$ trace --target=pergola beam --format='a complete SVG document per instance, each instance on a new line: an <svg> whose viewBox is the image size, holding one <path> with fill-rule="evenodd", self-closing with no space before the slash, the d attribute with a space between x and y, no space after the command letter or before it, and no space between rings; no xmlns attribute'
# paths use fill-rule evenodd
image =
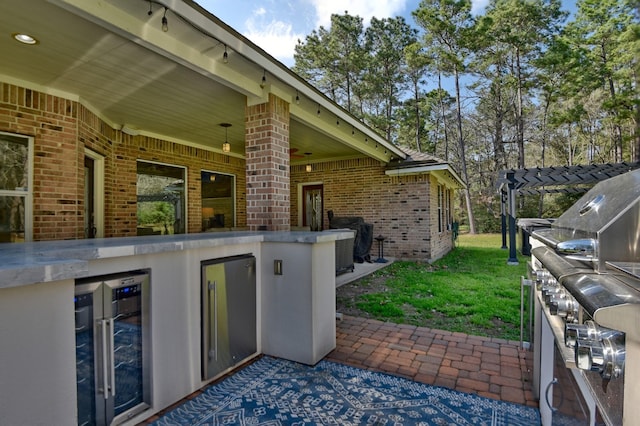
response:
<svg viewBox="0 0 640 426"><path fill-rule="evenodd" d="M594 184L612 177L640 168L640 162L610 164L599 164L537 168L511 169L499 171L497 187L501 197L501 218L503 249L506 248L508 226L509 253L508 264L518 264L516 253L516 195L531 195L551 193L577 194L587 192Z"/></svg>

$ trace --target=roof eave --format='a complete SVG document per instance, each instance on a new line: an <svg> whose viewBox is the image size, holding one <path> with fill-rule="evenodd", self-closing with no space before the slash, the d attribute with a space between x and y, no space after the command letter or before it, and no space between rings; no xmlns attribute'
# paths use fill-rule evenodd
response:
<svg viewBox="0 0 640 426"><path fill-rule="evenodd" d="M404 166L385 169L385 174L389 176L403 176L442 172L447 172L451 174L452 179L458 186L458 188L462 189L466 188L466 185L454 169L447 163L440 163L436 164L417 164L414 166Z"/></svg>

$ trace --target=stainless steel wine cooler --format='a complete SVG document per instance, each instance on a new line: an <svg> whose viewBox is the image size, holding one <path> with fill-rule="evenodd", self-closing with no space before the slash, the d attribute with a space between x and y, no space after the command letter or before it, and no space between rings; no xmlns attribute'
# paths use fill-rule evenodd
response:
<svg viewBox="0 0 640 426"><path fill-rule="evenodd" d="M130 273L96 277L76 281L74 305L75 309L78 425L108 425L121 423L148 408L150 400L149 341L149 295L150 277L146 271L135 271Z"/></svg>

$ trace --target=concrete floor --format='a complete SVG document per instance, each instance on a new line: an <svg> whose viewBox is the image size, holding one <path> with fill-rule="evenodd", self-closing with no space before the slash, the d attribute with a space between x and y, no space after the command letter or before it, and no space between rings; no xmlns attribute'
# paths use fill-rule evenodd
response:
<svg viewBox="0 0 640 426"><path fill-rule="evenodd" d="M396 260L393 258L384 258L389 262L383 263L379 263L374 261L370 263L369 262L359 263L354 263L354 272L346 272L336 276L336 288L356 280L364 277L376 271L392 264Z"/></svg>

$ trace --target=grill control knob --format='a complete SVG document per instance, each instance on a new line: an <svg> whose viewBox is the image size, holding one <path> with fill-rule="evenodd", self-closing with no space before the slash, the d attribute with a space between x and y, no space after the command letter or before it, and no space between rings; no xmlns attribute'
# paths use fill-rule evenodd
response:
<svg viewBox="0 0 640 426"><path fill-rule="evenodd" d="M550 301L552 295L556 295L564 292L564 289L560 286L556 284L554 285L543 285L542 288L542 295L546 304L549 305Z"/></svg>
<svg viewBox="0 0 640 426"><path fill-rule="evenodd" d="M590 371L599 371L598 365L599 366L603 365L602 345L597 341L577 340L574 354L576 364L579 369Z"/></svg>
<svg viewBox="0 0 640 426"><path fill-rule="evenodd" d="M548 270L538 270L536 271L532 271L533 276L535 279L537 290L540 290L542 285L544 285L548 283L549 279L553 278Z"/></svg>
<svg viewBox="0 0 640 426"><path fill-rule="evenodd" d="M552 315L559 315L559 306L562 302L562 301L566 300L567 296L565 292L560 292L558 293L549 295L549 300L548 304L550 313Z"/></svg>
<svg viewBox="0 0 640 426"><path fill-rule="evenodd" d="M624 373L625 351L624 347L614 342L613 338L606 338L600 341L578 341L575 354L576 365L581 369L600 373L604 380L620 377Z"/></svg>
<svg viewBox="0 0 640 426"><path fill-rule="evenodd" d="M578 305L576 301L572 297L565 293L557 295L552 295L550 301L550 313L553 315L557 315L566 318L568 322L572 320L577 316L578 310Z"/></svg>
<svg viewBox="0 0 640 426"><path fill-rule="evenodd" d="M579 324L573 324L569 323L565 324L565 331L564 335L565 339L565 345L569 347L576 347L577 341L596 341L598 338L598 329L593 321L585 321L585 323L581 325Z"/></svg>

